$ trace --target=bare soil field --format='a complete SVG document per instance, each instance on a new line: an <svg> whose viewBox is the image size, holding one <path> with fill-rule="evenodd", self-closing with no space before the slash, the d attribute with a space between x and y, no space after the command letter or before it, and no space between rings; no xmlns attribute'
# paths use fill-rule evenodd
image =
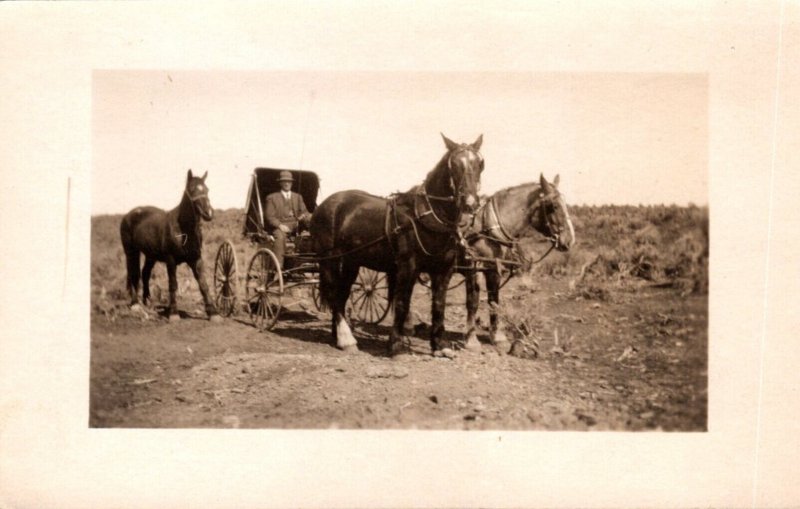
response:
<svg viewBox="0 0 800 509"><path fill-rule="evenodd" d="M415 290L413 308L420 320L413 341L414 354L391 359L385 349L392 314L380 325L354 325L361 353L348 356L331 345L329 315L314 309L308 288L297 289L284 300L291 303L272 332L259 332L242 313L215 325L206 319L196 287L187 268L179 269L181 321L171 323L162 314L166 291L154 291L156 306L142 313L129 310L124 285L124 262L116 231L120 216L101 216L92 219L92 281L90 423L91 427L352 428L611 430L704 431L707 425L708 308L707 303L707 210L666 207L631 218L630 210L582 208L573 213L579 244L567 255L553 254L530 272L513 278L501 291L501 316L515 345L510 355L496 351L483 330L481 353L459 351L456 359L432 358L426 332L430 299L424 286ZM239 211L224 211L206 230L205 262L212 266L217 247L226 237L244 245L238 234ZM446 324L448 333L460 338L465 318L463 285L449 292ZM156 288L166 288L163 266L154 270ZM488 312L483 292L481 322L488 325Z"/></svg>

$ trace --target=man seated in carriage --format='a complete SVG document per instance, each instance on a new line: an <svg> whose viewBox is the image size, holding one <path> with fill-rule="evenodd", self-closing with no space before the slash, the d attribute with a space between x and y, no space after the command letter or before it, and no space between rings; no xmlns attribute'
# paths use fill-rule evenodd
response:
<svg viewBox="0 0 800 509"><path fill-rule="evenodd" d="M306 207L302 196L292 192L293 177L290 171L281 171L278 180L282 189L267 196L266 200L265 215L267 225L275 239L273 250L282 269L286 245L287 236L292 235L298 232L299 227L307 227L311 216Z"/></svg>

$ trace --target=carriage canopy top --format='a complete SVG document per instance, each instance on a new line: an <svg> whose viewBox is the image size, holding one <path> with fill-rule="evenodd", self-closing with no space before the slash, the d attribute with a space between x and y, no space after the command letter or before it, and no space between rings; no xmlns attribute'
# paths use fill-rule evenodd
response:
<svg viewBox="0 0 800 509"><path fill-rule="evenodd" d="M280 190L280 184L278 180L281 171L289 171L293 177L292 191L301 195L309 212L313 212L317 205L317 200L320 184L319 178L314 172L303 170L291 170L259 167L253 171L245 205L245 217L243 235L262 233L266 230L266 224L264 216L264 207L266 196Z"/></svg>

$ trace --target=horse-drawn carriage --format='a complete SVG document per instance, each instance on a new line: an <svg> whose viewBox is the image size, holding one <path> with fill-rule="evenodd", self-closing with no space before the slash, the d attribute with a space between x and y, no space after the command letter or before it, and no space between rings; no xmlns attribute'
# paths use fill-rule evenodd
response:
<svg viewBox="0 0 800 509"><path fill-rule="evenodd" d="M308 231L301 231L287 239L286 250L282 269L274 250L275 239L268 230L265 215L265 204L267 196L280 190L278 179L280 172L285 170L266 168L256 168L252 174L245 205L242 234L256 250L249 259L246 272L240 276L235 244L230 239L222 243L217 252L214 269L214 284L216 304L220 314L230 316L241 309L248 314L254 325L262 330L270 330L276 323L282 308L282 298L292 290L299 287L308 287L317 311L320 307L318 288L319 261L312 249L312 240ZM389 309L388 290L386 275L363 268L354 284L350 298L351 316L364 323L378 323L384 319ZM289 170L294 180L292 191L300 195L308 211L314 213L321 181L313 171Z"/></svg>
<svg viewBox="0 0 800 509"><path fill-rule="evenodd" d="M140 254L145 254L145 266L141 268L142 302L148 303L150 273L157 260L166 263L170 282L169 318L178 318L176 265L188 262L196 278L210 319L219 322L218 313L229 317L241 306L258 328L267 330L277 323L285 291L302 286L309 287L319 310L319 302L331 310L332 335L338 347L346 351L358 349L345 315L365 322L380 323L392 306L395 317L389 337L389 351L392 356L409 351L409 341L404 332L414 286L422 272L430 275L431 301L431 348L435 355L452 356L452 340L444 337L444 312L450 279L456 269L465 277L467 294L466 348L479 347L475 332L475 315L478 303L477 272L484 272L490 304L497 304L501 267L520 263L505 256L525 227L536 229L557 249L565 251L574 243L574 231L563 199L557 189L558 175L551 184L540 174L539 181L500 190L482 204L477 192L484 163L480 150L482 135L472 144L456 143L442 135L447 151L421 184L386 198L355 190L336 192L317 206L319 179L315 173L300 170L290 171L295 191L312 214L308 231L288 239L283 268L273 250L275 240L266 228L264 205L267 196L278 190L281 170L257 167L251 178L244 214L243 234L255 248L244 275L240 275L235 245L226 240L217 251L214 270L215 300L210 297L203 273L201 220L211 221L213 214L204 177L196 177L189 169L181 203L169 212L151 207L136 207L123 218L120 230L128 271L128 285L132 306L139 304ZM490 305L491 341L496 345L507 342Z"/></svg>

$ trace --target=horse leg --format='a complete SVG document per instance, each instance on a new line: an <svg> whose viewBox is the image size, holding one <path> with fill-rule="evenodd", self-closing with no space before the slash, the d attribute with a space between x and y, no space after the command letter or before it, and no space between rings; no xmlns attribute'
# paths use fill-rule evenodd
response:
<svg viewBox="0 0 800 509"><path fill-rule="evenodd" d="M343 265L340 271L338 279L336 283L337 287L333 312L334 318L334 324L336 339L336 347L347 353L354 353L358 351L357 342L353 334L345 316L345 312L352 285L357 277L359 268L355 268Z"/></svg>
<svg viewBox="0 0 800 509"><path fill-rule="evenodd" d="M406 310L407 312L406 317L404 321L403 328L403 334L407 336L411 336L415 334L416 328L419 322L417 318L411 310L409 305ZM413 288L412 286L411 294L409 298L409 303L413 298Z"/></svg>
<svg viewBox="0 0 800 509"><path fill-rule="evenodd" d="M332 316L331 321L331 335L334 344L337 344L337 331L338 319L335 306L336 282L338 279L339 265L338 261L323 260L319 262L319 283L318 287L320 299L321 309L330 311Z"/></svg>
<svg viewBox="0 0 800 509"><path fill-rule="evenodd" d="M219 315L215 305L209 295L209 291L204 272L204 263L202 258L198 258L195 262L190 264L194 276L198 284L204 303L206 312L211 322L216 323L221 322L222 319Z"/></svg>
<svg viewBox="0 0 800 509"><path fill-rule="evenodd" d="M151 276L152 270L157 260L147 257L145 259L145 263L142 270L141 276L143 291L142 301L145 306L147 306L150 300L150 294L149 281Z"/></svg>
<svg viewBox="0 0 800 509"><path fill-rule="evenodd" d="M389 340L389 354L392 356L410 352L410 341L404 334L404 328L410 307L410 303L414 285L418 275L413 263L404 263L399 267L395 277L394 288L395 292L393 300L394 317L394 321Z"/></svg>
<svg viewBox="0 0 800 509"><path fill-rule="evenodd" d="M497 311L499 304L499 296L500 276L497 271L486 271L485 275L490 315L490 339L492 343L500 353L505 353L509 351L509 343L500 320L498 320Z"/></svg>
<svg viewBox="0 0 800 509"><path fill-rule="evenodd" d="M431 327L430 338L431 348L434 356L442 356L450 358L455 356L451 342L444 339L445 328L444 323L447 290L452 274L452 270L443 273L431 274L432 301L431 306Z"/></svg>
<svg viewBox="0 0 800 509"><path fill-rule="evenodd" d="M477 338L476 323L476 319L479 306L480 290L477 280L477 273L474 271L467 271L464 273L466 292L466 299L467 317L465 335L465 349L472 351L481 351L481 346Z"/></svg>
<svg viewBox="0 0 800 509"><path fill-rule="evenodd" d="M166 261L169 283L169 297L168 316L170 321L175 321L180 319L180 315L178 313L176 297L178 286L176 271L177 269L177 265L174 259L170 258Z"/></svg>
<svg viewBox="0 0 800 509"><path fill-rule="evenodd" d="M127 267L127 287L129 292L131 308L140 304L138 295L140 275L140 255L139 251L132 249L126 249L125 252Z"/></svg>

